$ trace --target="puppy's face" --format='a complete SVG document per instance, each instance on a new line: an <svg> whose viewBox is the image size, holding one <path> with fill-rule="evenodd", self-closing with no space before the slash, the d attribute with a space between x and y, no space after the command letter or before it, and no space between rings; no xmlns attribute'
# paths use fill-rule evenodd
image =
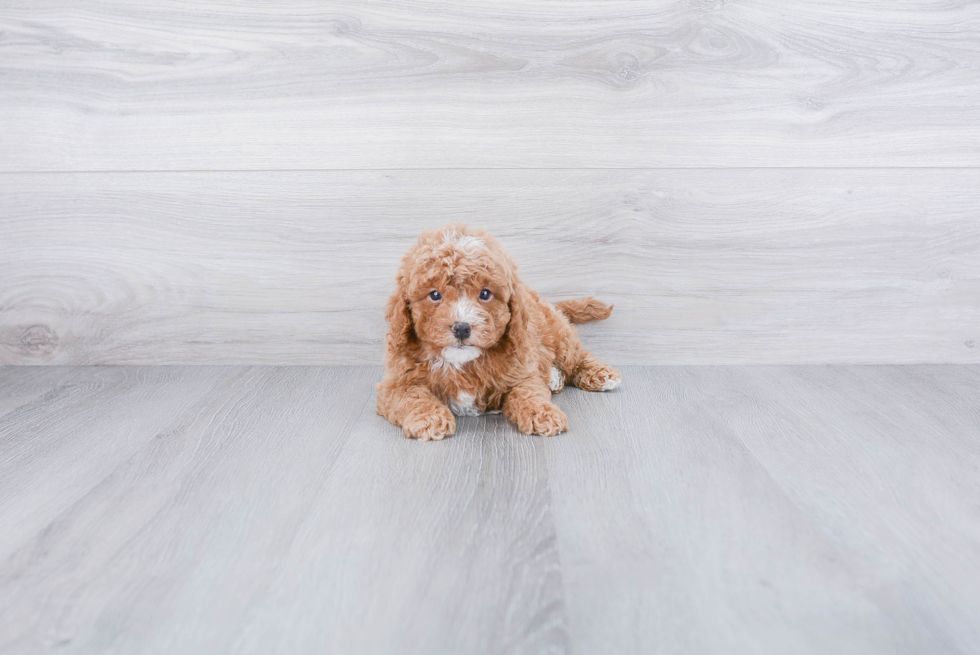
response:
<svg viewBox="0 0 980 655"><path fill-rule="evenodd" d="M407 261L406 294L415 333L430 355L456 366L477 358L500 341L506 332L511 316L509 305L513 278L510 262L497 251L498 247L477 236L464 234L449 229L421 242L415 256Z"/></svg>

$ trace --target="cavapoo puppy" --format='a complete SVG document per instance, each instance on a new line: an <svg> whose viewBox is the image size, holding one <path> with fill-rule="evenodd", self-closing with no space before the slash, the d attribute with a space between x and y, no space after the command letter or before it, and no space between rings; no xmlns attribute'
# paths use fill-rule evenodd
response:
<svg viewBox="0 0 980 655"><path fill-rule="evenodd" d="M612 308L592 298L565 301L551 305L525 286L516 273L517 267L495 239L485 232L453 224L434 231L424 232L403 258L397 278L397 289L386 305L387 331L384 378L378 385L377 412L402 429L407 437L434 441L455 433L456 416L501 412L524 433L551 436L567 430L567 417L551 400L552 392L559 392L566 382L588 391L612 390L622 381L619 373L585 350L571 324L607 318Z"/></svg>

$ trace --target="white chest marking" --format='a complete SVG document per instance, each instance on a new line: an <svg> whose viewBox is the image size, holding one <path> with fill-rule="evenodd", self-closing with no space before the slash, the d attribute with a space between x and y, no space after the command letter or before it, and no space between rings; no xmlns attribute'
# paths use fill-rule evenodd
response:
<svg viewBox="0 0 980 655"><path fill-rule="evenodd" d="M443 349L441 358L435 358L432 362L431 366L433 370L439 370L444 368L453 368L457 370L462 370L462 366L466 363L475 360L482 354L482 350L475 346L452 346Z"/></svg>
<svg viewBox="0 0 980 655"><path fill-rule="evenodd" d="M564 374L557 367L552 367L550 371L549 388L552 392L558 392L564 387Z"/></svg>
<svg viewBox="0 0 980 655"><path fill-rule="evenodd" d="M483 413L476 408L474 403L475 399L473 395L466 393L461 393L456 399L450 400L449 405L452 412L458 416L478 416Z"/></svg>

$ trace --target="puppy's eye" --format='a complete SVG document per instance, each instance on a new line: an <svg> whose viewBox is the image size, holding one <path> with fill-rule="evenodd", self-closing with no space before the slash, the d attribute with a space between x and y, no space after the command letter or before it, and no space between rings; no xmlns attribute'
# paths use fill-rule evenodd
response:
<svg viewBox="0 0 980 655"><path fill-rule="evenodd" d="M481 290L479 295L479 299L483 301L489 301L493 296L492 292L488 289L485 288Z"/></svg>
<svg viewBox="0 0 980 655"><path fill-rule="evenodd" d="M441 300L442 296L438 291L434 290L430 292L429 297L432 301L437 302Z"/></svg>

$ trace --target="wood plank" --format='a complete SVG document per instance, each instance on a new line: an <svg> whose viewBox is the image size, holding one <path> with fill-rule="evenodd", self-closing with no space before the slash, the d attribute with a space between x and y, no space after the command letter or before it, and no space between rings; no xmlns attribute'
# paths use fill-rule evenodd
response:
<svg viewBox="0 0 980 655"><path fill-rule="evenodd" d="M453 171L52 174L0 175L3 237L0 255L0 364L160 364L164 363L317 364L380 364L384 306L400 256L422 229L458 219L489 228L516 257L527 283L552 300L593 294L617 306L610 320L581 328L585 343L612 363L853 363L980 362L980 170L744 170L577 171Z"/></svg>
<svg viewBox="0 0 980 655"><path fill-rule="evenodd" d="M90 398L91 413L74 411L56 403L49 404L46 424L32 429L33 440L47 443L59 435L54 422L87 421L88 431L75 426L72 443L57 439L61 466L44 476L37 471L40 450L34 447L28 460L35 484L18 492L18 504L37 509L56 488L62 511L46 514L43 526L23 542L4 529L1 542L18 548L0 560L0 650L7 652L169 652L198 653L223 651L274 571L313 508L324 500L319 493L356 419L369 409L378 369L313 369L304 367L218 370L201 367L174 368L125 369L127 382L138 375L141 397ZM68 489L58 483L69 471L66 457L78 450L106 452L108 437L123 430L139 437L137 446L108 466L85 463L97 485ZM146 407L147 398L171 409L163 431ZM26 518L6 505L0 519L5 526L23 526ZM173 402L185 393L200 402ZM0 475L0 485L7 492L10 480ZM168 371L169 381L161 385L156 379ZM215 373L223 374L215 387Z"/></svg>
<svg viewBox="0 0 980 655"><path fill-rule="evenodd" d="M980 609L975 591L980 583L980 523L975 512L980 493L975 474L980 458L975 442L977 414L972 406L946 407L954 417L903 402L914 394L903 377L908 371L833 367L754 367L626 368L623 388L605 396L572 391L558 400L571 419L568 437L538 442L547 459L571 640L577 651L613 653L653 652L866 653L970 652L979 639ZM936 395L944 395L947 377L942 372L922 383Z"/></svg>
<svg viewBox="0 0 980 655"><path fill-rule="evenodd" d="M980 638L980 535L976 390L980 366L850 367L626 367L624 387L602 395L568 389L556 398L570 418L570 433L551 439L523 437L500 416L461 419L457 436L440 443L413 442L371 411L378 367L2 369L28 384L57 370L64 389L0 417L0 646L4 653L200 652L205 653L387 652L428 653L552 652L969 653Z"/></svg>
<svg viewBox="0 0 980 655"><path fill-rule="evenodd" d="M37 535L80 497L99 485L114 469L150 442L168 434L178 416L202 402L202 395L233 373L226 369L203 369L199 371L169 367L149 368L93 368L71 372L61 369L66 381L37 402L22 405L0 417L0 522L4 527L0 541L0 560L4 559L25 541ZM13 377L30 378L29 368L11 373Z"/></svg>
<svg viewBox="0 0 980 655"><path fill-rule="evenodd" d="M911 651L970 653L980 641L980 523L976 509L980 506L980 442L980 412L975 401L963 402L949 393L962 377L963 368L955 367L929 378L915 367L811 367L804 369L766 368L750 372L735 370L721 387L704 386L705 395L723 401L717 404L737 435L798 507L809 513L836 542L844 544L861 562L861 586L868 598L894 618ZM972 366L966 374L976 383L980 378L980 370ZM793 428L801 423L809 428L804 431Z"/></svg>
<svg viewBox="0 0 980 655"><path fill-rule="evenodd" d="M0 367L0 417L32 402L44 401L47 395L70 383L74 370L70 368L51 366L53 367Z"/></svg>
<svg viewBox="0 0 980 655"><path fill-rule="evenodd" d="M356 0L278 2L107 0L12 0L4 3L0 105L0 170L123 170L531 167L980 166L980 6L970 0L919 0L905 3L795 0L601 2L550 0L545 6L514 0L486 4Z"/></svg>
<svg viewBox="0 0 980 655"><path fill-rule="evenodd" d="M313 652L479 653L565 651L561 580L548 506L547 473L530 437L520 435L500 417L466 422L458 437L437 445L411 441L373 412L373 383L380 377L380 368L332 369L297 367L244 370L201 399L207 402L179 413L164 438L149 441L92 490L74 496L59 517L0 565L0 647L6 652ZM132 423L144 433L145 414L134 412ZM203 376L207 369L191 368L185 374ZM94 433L79 438L85 445L97 440ZM103 430L111 421L94 421ZM53 416L64 411L51 404Z"/></svg>
<svg viewBox="0 0 980 655"><path fill-rule="evenodd" d="M404 653L408 654L507 653L568 653L561 572L551 517L547 467L532 438L521 434L500 415L460 419L457 435L442 442L419 442L403 438L401 431L377 416L364 416L353 431L352 437L318 496L315 507L289 549L262 601L255 604L231 650L238 653Z"/></svg>

